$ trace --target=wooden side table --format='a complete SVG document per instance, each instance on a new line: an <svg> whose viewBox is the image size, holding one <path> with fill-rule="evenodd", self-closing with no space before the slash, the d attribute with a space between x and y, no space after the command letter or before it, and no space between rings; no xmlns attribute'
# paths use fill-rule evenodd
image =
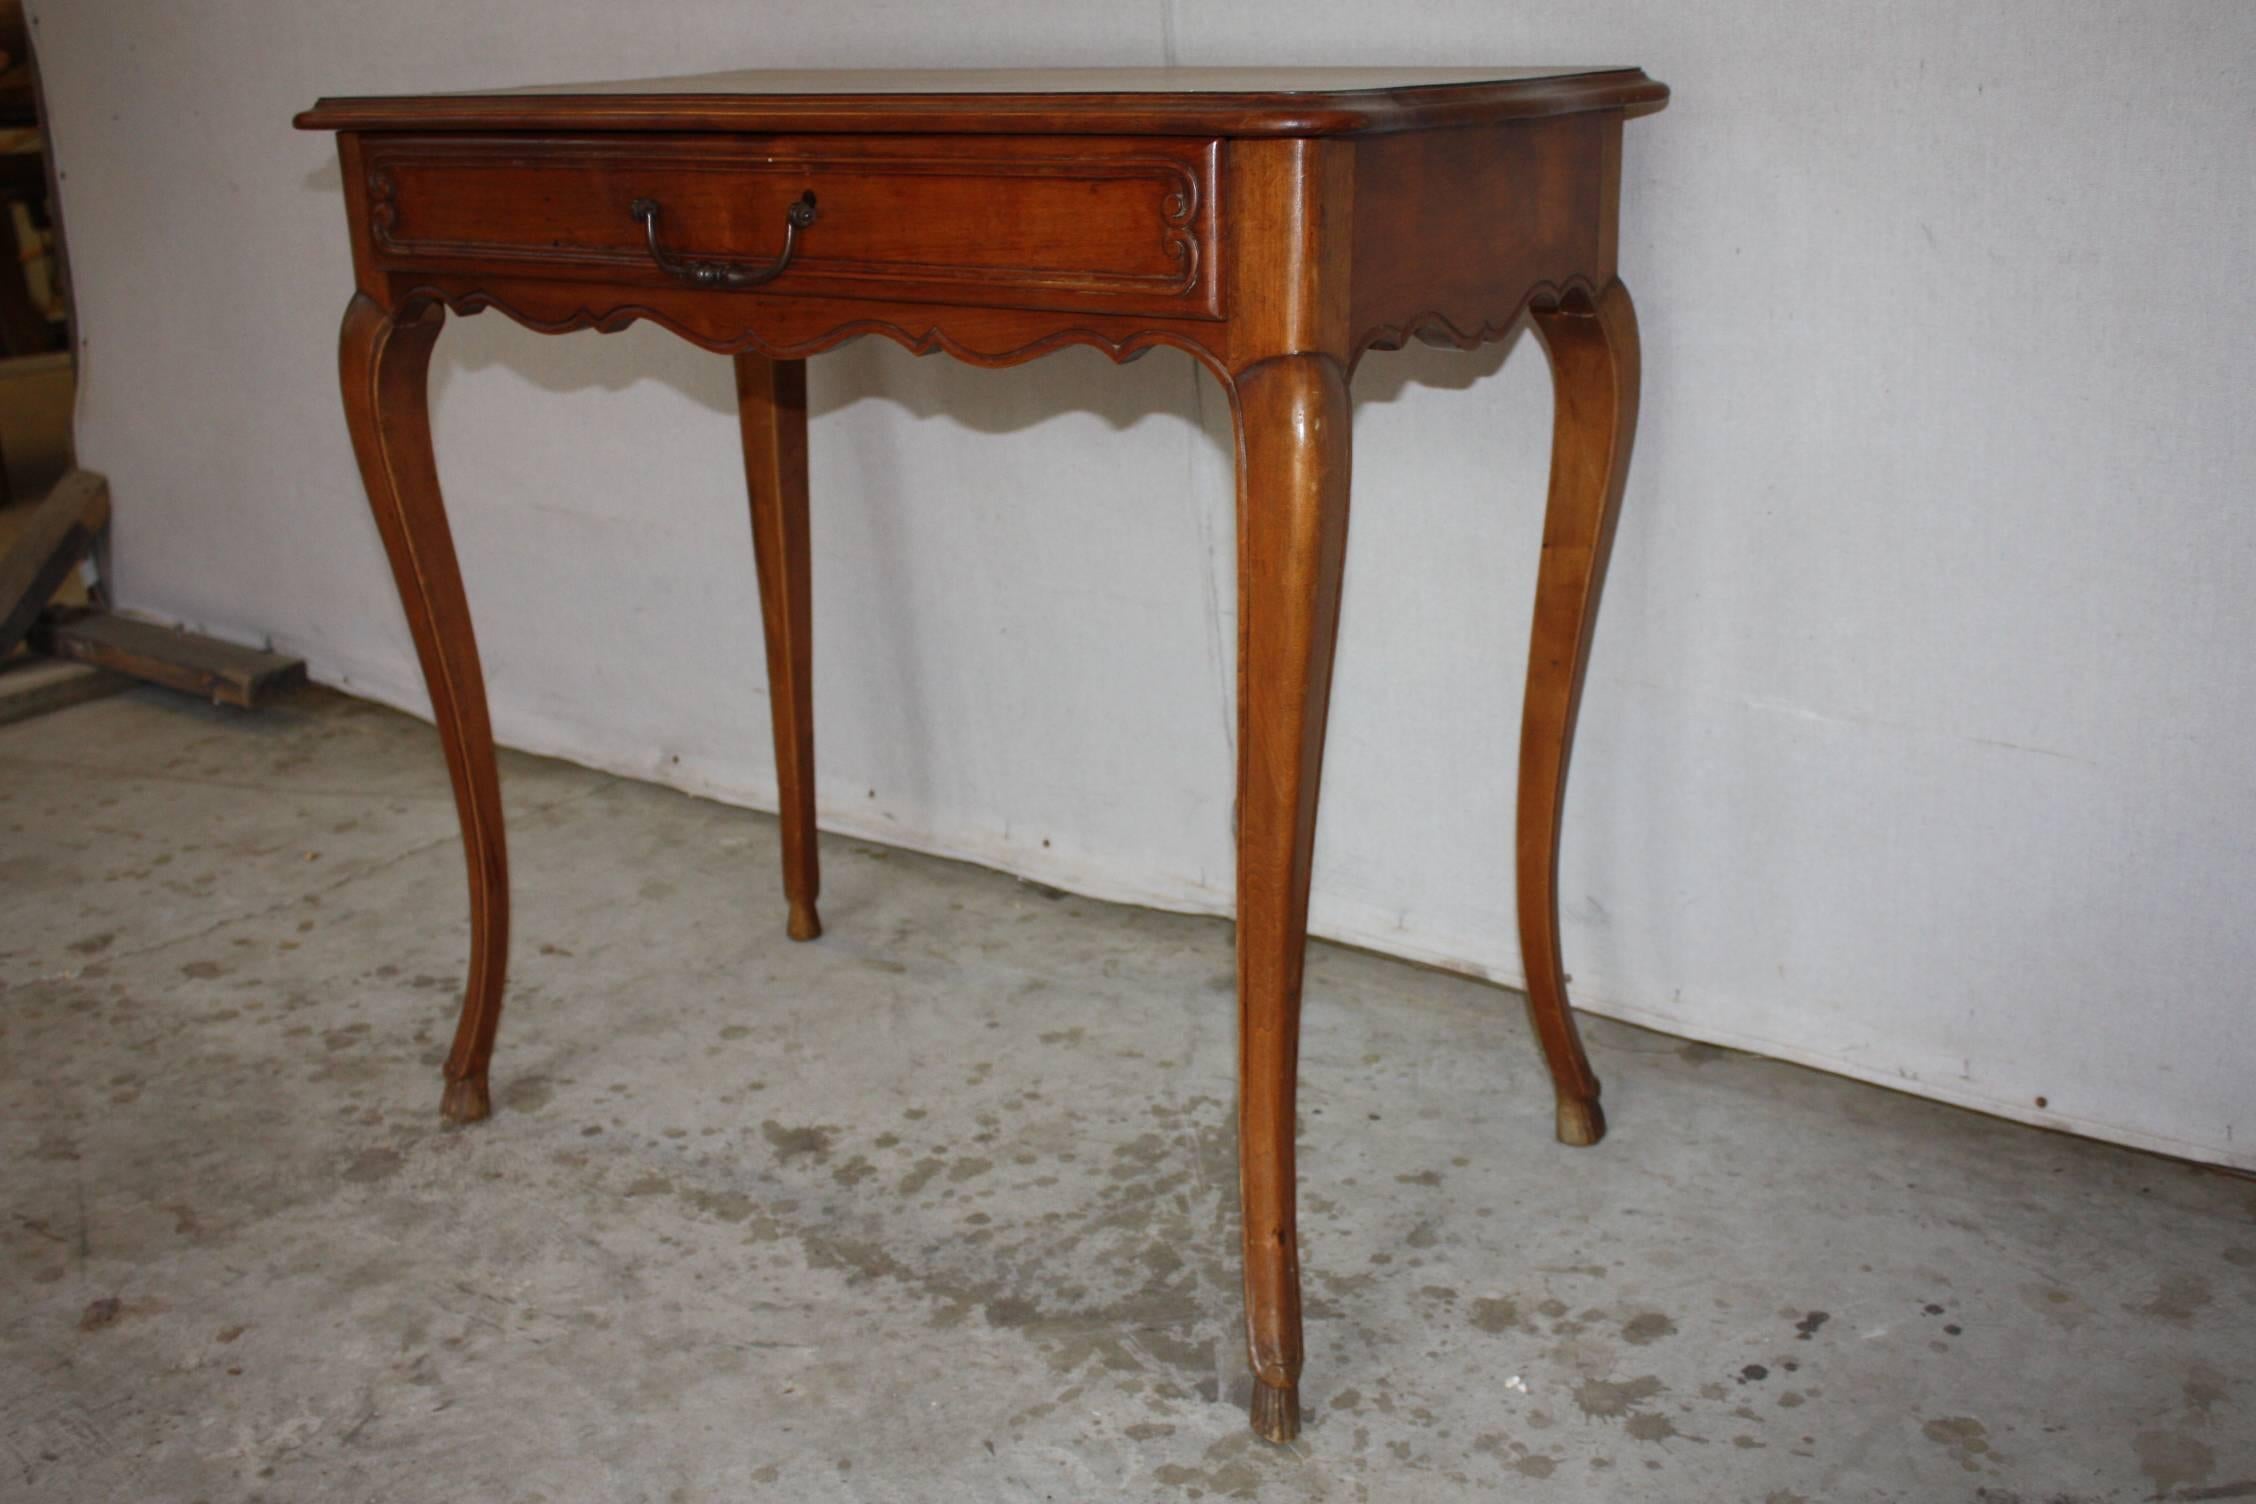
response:
<svg viewBox="0 0 2256 1504"><path fill-rule="evenodd" d="M494 308L538 331L615 330L643 318L734 358L774 715L790 936L817 937L804 358L866 333L993 367L1079 343L1126 361L1159 344L1188 350L1226 389L1237 435L1239 612L1237 873L1241 1196L1253 1429L1278 1442L1297 1434L1302 1345L1293 1176L1297 1039L1314 823L1348 518L1351 373L1364 352L1417 338L1471 349L1530 317L1553 364L1557 417L1520 752L1516 877L1530 1011L1556 1087L1559 1138L1587 1146L1604 1133L1598 1091L1563 990L1555 879L1563 785L1584 657L1635 423L1639 350L1631 299L1615 275L1622 122L1662 106L1668 91L1635 69L1192 70L740 74L472 95L323 100L296 124L338 134L357 288L344 317L340 368L351 435L432 696L468 850L473 953L441 1110L455 1123L483 1119L506 960L508 904L502 806L480 663L433 459L426 395L428 359L445 315Z"/></svg>

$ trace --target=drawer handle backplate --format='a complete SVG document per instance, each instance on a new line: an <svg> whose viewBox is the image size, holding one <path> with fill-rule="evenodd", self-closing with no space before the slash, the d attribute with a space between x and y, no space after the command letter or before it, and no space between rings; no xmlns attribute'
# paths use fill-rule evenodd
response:
<svg viewBox="0 0 2256 1504"><path fill-rule="evenodd" d="M654 263L672 279L696 287L738 289L763 285L780 275L792 261L799 234L817 218L816 197L810 189L791 205L786 215L786 230L780 254L770 263L749 263L675 256L662 249L658 242L659 205L653 199L639 198L630 205L630 214L644 225L649 252Z"/></svg>

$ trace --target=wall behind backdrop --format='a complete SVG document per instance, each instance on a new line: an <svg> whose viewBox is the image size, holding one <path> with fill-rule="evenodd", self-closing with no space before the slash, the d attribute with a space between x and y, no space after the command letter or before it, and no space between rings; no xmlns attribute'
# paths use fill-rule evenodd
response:
<svg viewBox="0 0 2256 1504"><path fill-rule="evenodd" d="M738 66L1570 62L1639 64L1677 90L1671 107L1629 128L1622 261L1645 324L1644 418L1588 685L1562 856L1567 958L1584 1008L2126 1143L2256 1168L2255 760L2256 246L2256 7L2202 3L1729 2L1172 3L499 0L46 1L34 5L86 341L79 449L113 483L115 591L125 607L306 656L319 679L423 713L425 693L350 454L335 385L335 330L352 283L332 142L288 125L317 94L427 91ZM1231 893L1232 487L1225 403L1188 358L1166 351L1119 370L1088 350L988 373L870 341L812 362L819 795L825 828L978 860L1088 894L1221 912ZM650 329L548 340L492 316L451 322L434 369L437 438L502 741L762 808L775 799L760 637L728 363ZM1313 905L1319 933L1516 982L1510 855L1517 712L1549 442L1549 377L1537 346L1373 354L1357 375L1355 508ZM746 872L748 922L782 922L773 873ZM1515 1002L1499 996L1499 1048L1526 1048Z"/></svg>

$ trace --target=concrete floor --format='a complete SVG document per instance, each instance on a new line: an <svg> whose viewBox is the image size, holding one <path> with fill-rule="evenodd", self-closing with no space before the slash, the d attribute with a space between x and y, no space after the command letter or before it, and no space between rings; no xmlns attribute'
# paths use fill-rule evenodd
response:
<svg viewBox="0 0 2256 1504"><path fill-rule="evenodd" d="M1614 1136L1593 1152L1553 1144L1551 1099L1513 994L1362 954L1318 946L1308 968L1302 1178L1309 1351L1303 1440L1271 1450L1244 1431L1232 1133L1233 1012L1227 925L1071 899L983 871L837 840L826 841L825 939L786 942L771 820L545 760L507 758L518 929L490 1123L443 1132L434 1113L466 940L455 818L428 727L324 693L251 717L142 691L0 730L0 1499L63 1501L708 1501L1484 1500L2021 1501L2256 1498L2256 1183L1988 1120L1823 1075L1592 1021Z"/></svg>

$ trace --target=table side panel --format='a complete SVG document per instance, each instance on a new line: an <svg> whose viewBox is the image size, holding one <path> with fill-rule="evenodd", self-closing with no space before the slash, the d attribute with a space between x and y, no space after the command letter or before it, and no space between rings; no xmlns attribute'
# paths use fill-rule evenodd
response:
<svg viewBox="0 0 2256 1504"><path fill-rule="evenodd" d="M1374 137L1356 141L1350 316L1352 349L1397 348L1412 337L1469 347L1507 334L1531 299L1550 300L1579 287L1595 293L1613 278L1622 115L1618 112Z"/></svg>
<svg viewBox="0 0 2256 1504"><path fill-rule="evenodd" d="M652 260L629 204L645 197L660 204L660 242L671 254L762 263L777 256L790 203L812 190L820 206L789 267L762 295L925 301L1051 310L1125 312L1217 319L1223 315L1218 142L1167 138L661 137L375 134L361 138L372 260L385 271L482 269L507 277L599 278L628 288L672 285Z"/></svg>

